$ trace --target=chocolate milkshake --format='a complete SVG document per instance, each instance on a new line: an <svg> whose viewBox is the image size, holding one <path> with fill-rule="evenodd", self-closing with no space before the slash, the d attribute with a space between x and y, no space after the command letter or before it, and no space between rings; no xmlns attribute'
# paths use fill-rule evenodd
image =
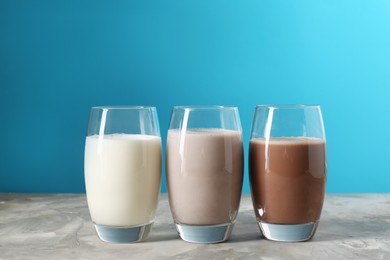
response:
<svg viewBox="0 0 390 260"><path fill-rule="evenodd" d="M269 139L255 138L250 141L250 157L249 161L251 190L255 212L258 221L275 224L297 224L312 223L319 220L323 204L325 189L327 168L326 161L326 152L325 141L315 138L295 137L287 138L273 138Z"/></svg>
<svg viewBox="0 0 390 260"><path fill-rule="evenodd" d="M236 217L238 212L243 178L243 147L241 133L242 132L218 129L196 129L183 132L176 130L169 130L167 141L166 159L167 180L170 205L175 223L180 224L204 226L207 225L215 225L229 223L234 223Z"/></svg>

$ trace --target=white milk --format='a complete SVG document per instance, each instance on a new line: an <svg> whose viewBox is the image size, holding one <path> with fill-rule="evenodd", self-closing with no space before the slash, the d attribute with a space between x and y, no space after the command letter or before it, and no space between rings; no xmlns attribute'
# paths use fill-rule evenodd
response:
<svg viewBox="0 0 390 260"><path fill-rule="evenodd" d="M116 134L100 136L96 135L86 137L85 154L85 177L88 205L93 222L97 224L113 226L129 226L145 224L153 221L155 216L155 211L157 206L161 180L161 138L156 136L144 135Z"/></svg>

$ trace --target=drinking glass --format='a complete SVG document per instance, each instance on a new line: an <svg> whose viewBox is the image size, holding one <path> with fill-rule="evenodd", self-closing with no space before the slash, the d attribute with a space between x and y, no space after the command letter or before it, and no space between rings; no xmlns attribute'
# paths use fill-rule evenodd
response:
<svg viewBox="0 0 390 260"><path fill-rule="evenodd" d="M260 228L264 236L268 239L278 241L305 241L310 239L314 236L320 217L324 199L327 171L326 140L320 106L316 105L260 105L255 107L251 130L249 157L250 184L254 210Z"/></svg>
<svg viewBox="0 0 390 260"><path fill-rule="evenodd" d="M166 167L168 191L170 206L176 228L181 238L186 241L197 243L215 243L224 241L228 239L233 228L239 208L243 176L243 154L242 131L237 107L215 106L175 106L172 111L168 133L166 152Z"/></svg>
<svg viewBox="0 0 390 260"><path fill-rule="evenodd" d="M154 220L160 190L162 154L161 141L156 107L127 106L129 107L93 107L91 110L85 146L85 178L87 198L90 214L99 238L104 241L116 243L128 243L141 241L147 238Z"/></svg>

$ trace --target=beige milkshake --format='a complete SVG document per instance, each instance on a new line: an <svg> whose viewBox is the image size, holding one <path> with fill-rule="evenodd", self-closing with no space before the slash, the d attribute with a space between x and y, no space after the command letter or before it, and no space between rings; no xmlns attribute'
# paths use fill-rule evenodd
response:
<svg viewBox="0 0 390 260"><path fill-rule="evenodd" d="M216 225L228 223L234 223L238 212L243 178L243 148L241 131L235 131L219 129L189 129L182 131L173 129L168 131L166 161L167 177L167 181L169 193L169 199L175 223L179 224L207 226L208 225Z"/></svg>

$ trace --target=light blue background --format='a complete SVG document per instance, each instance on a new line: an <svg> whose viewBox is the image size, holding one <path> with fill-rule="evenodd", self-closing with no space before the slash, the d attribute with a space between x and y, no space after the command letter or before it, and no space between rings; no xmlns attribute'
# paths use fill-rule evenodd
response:
<svg viewBox="0 0 390 260"><path fill-rule="evenodd" d="M83 159L85 137L90 107L96 105L156 105L158 110L162 135L165 140L172 105L204 104L237 105L241 115L246 152L253 108L256 104L279 103L319 103L322 107L327 134L329 167L327 191L331 193L372 192L390 192L390 1L384 0L278 0L190 0L120 0L116 1L66 0L0 0L0 192L84 192ZM244 192L249 192L248 178L245 170ZM165 178L161 190L166 191Z"/></svg>

